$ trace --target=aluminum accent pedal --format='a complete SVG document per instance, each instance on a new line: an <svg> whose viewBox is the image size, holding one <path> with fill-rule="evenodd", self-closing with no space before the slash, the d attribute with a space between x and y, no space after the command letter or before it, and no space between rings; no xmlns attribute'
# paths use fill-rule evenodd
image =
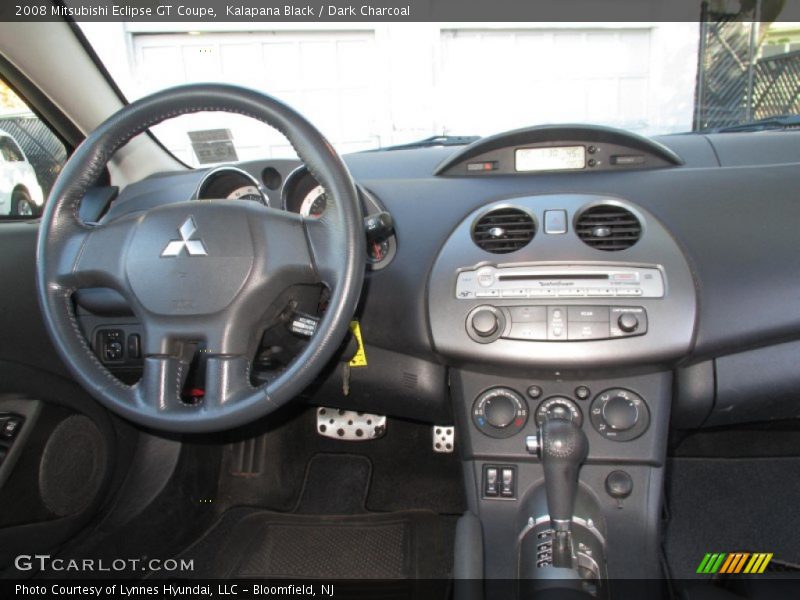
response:
<svg viewBox="0 0 800 600"><path fill-rule="evenodd" d="M451 425L446 426L434 425L432 429L433 436L432 440L433 444L433 451L437 453L451 453L454 451L455 435L455 428Z"/></svg>
<svg viewBox="0 0 800 600"><path fill-rule="evenodd" d="M382 437L386 431L386 416L326 407L318 407L316 414L316 430L322 436L345 441L363 441L372 440Z"/></svg>

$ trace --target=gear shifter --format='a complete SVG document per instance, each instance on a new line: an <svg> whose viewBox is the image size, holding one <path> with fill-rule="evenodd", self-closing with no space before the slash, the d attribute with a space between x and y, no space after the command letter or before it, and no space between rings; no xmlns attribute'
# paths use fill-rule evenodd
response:
<svg viewBox="0 0 800 600"><path fill-rule="evenodd" d="M529 436L526 440L528 451L539 454L543 466L548 510L556 536L556 544L554 550L554 565L559 566L570 566L572 562L571 539L571 527L578 484L578 472L588 453L588 441L585 434L577 424L567 419L550 417L542 423L538 436Z"/></svg>
<svg viewBox="0 0 800 600"><path fill-rule="evenodd" d="M540 430L540 454L544 470L547 501L550 515L555 531L569 531L573 515L578 483L578 470L588 454L588 440L579 426L567 419L550 418L543 423Z"/></svg>

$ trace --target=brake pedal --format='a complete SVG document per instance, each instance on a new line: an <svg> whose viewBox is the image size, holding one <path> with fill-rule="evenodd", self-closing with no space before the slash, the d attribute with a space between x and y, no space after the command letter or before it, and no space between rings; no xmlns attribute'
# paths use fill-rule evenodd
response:
<svg viewBox="0 0 800 600"><path fill-rule="evenodd" d="M448 426L434 425L432 429L433 437L433 451L437 453L451 453L454 451L455 433L455 429L453 425Z"/></svg>
<svg viewBox="0 0 800 600"><path fill-rule="evenodd" d="M364 441L378 439L386 433L386 416L377 415L368 413L323 407L318 407L316 415L316 428L318 433L323 436L346 441Z"/></svg>

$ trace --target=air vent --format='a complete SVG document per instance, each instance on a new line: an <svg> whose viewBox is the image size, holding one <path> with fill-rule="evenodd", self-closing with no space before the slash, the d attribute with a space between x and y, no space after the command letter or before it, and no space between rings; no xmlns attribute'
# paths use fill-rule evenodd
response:
<svg viewBox="0 0 800 600"><path fill-rule="evenodd" d="M533 238L536 232L536 226L531 216L526 212L517 208L503 208L490 211L481 217L474 225L472 235L474 242L482 249L495 254L503 254L513 252L526 246Z"/></svg>
<svg viewBox="0 0 800 600"><path fill-rule="evenodd" d="M621 251L633 246L639 239L641 235L641 225L637 217L628 210L618 206L605 204L590 208L582 212L576 223L575 228L577 235L588 245L603 251Z"/></svg>

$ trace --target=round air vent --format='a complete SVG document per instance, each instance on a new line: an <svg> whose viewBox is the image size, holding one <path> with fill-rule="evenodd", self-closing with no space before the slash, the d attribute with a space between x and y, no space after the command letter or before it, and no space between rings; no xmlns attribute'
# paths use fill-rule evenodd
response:
<svg viewBox="0 0 800 600"><path fill-rule="evenodd" d="M642 229L641 224L636 216L628 210L620 206L606 204L592 207L582 212L577 220L575 227L576 232L580 239L588 245L603 251L621 251L633 246L640 238Z"/></svg>
<svg viewBox="0 0 800 600"><path fill-rule="evenodd" d="M536 232L536 226L532 217L526 212L517 208L498 208L487 213L478 219L473 227L472 236L474 242L482 249L495 254L503 254L512 252L520 249L527 245L533 238Z"/></svg>

